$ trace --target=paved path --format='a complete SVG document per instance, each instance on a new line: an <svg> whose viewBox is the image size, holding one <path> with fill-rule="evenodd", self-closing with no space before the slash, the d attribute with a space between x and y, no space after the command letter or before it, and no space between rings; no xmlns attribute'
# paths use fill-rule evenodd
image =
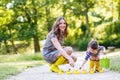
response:
<svg viewBox="0 0 120 80"><path fill-rule="evenodd" d="M47 65L43 65L45 66L41 66L27 69L21 73L15 76L12 76L8 79L6 80L120 80L120 73L118 73L111 71L105 70L105 72L103 73L97 73L91 74L89 73L85 74L79 73L81 74L73 74L69 75L65 73L61 74L63 75L56 74L58 73L53 73L49 71L49 66ZM77 61L76 63L76 68L75 66L76 70L80 65L82 62L84 58L82 57L86 54L82 53L75 52L76 55L79 56ZM63 65L59 67L65 71L67 71L70 66L68 65ZM88 62L87 62L84 67L84 70L85 68L88 72Z"/></svg>

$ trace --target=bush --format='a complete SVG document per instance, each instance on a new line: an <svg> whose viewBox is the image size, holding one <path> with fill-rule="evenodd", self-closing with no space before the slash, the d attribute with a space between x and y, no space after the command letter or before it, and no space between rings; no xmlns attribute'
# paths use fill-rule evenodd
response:
<svg viewBox="0 0 120 80"><path fill-rule="evenodd" d="M118 48L120 48L120 44L119 46L120 42L120 30L119 32L120 27L119 24L120 26L120 21L116 21L113 25L113 23L110 23L105 25L99 26L99 27L95 29L94 36L100 43L100 45L104 45L106 47L110 46L114 46Z"/></svg>
<svg viewBox="0 0 120 80"><path fill-rule="evenodd" d="M76 41L75 37L71 36L68 36L65 40L64 45L71 46L73 46L74 45Z"/></svg>
<svg viewBox="0 0 120 80"><path fill-rule="evenodd" d="M85 51L87 48L88 44L91 39L92 38L86 37L82 39L79 39L78 44L78 49L81 51Z"/></svg>

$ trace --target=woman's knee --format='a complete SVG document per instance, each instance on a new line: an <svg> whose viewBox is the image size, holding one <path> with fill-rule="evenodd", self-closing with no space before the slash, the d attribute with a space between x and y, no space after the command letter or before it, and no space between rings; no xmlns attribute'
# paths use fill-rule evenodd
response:
<svg viewBox="0 0 120 80"><path fill-rule="evenodd" d="M68 53L70 56L73 51L72 47L65 47L64 49L67 53L67 55Z"/></svg>
<svg viewBox="0 0 120 80"><path fill-rule="evenodd" d="M71 57L74 61L75 63L77 61L77 57L76 56L72 54Z"/></svg>
<svg viewBox="0 0 120 80"><path fill-rule="evenodd" d="M75 57L73 59L75 63L77 61L77 57L73 56Z"/></svg>
<svg viewBox="0 0 120 80"><path fill-rule="evenodd" d="M68 47L68 53L72 53L73 51L72 47Z"/></svg>

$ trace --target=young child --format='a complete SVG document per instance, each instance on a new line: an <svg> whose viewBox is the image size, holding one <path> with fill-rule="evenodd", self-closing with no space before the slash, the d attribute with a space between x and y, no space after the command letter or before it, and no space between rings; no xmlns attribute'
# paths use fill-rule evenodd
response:
<svg viewBox="0 0 120 80"><path fill-rule="evenodd" d="M98 42L95 40L91 40L93 41L89 42L87 51L86 52L85 60L80 67L81 70L82 68L87 61L89 59L90 59L89 68L90 70L94 69L94 65L95 67L95 72L99 72L100 70L100 64L99 60L100 56L100 51L102 50L105 55L105 47L103 46L99 46Z"/></svg>

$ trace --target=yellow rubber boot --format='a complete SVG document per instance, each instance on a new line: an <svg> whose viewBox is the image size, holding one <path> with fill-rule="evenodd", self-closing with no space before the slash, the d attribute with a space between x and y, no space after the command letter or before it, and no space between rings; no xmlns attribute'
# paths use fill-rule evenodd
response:
<svg viewBox="0 0 120 80"><path fill-rule="evenodd" d="M66 60L63 56L60 56L57 60L56 62L51 65L50 70L53 72L58 72L60 70L58 66L59 65L63 64Z"/></svg>
<svg viewBox="0 0 120 80"><path fill-rule="evenodd" d="M96 66L96 71L98 71L99 73L100 69L100 65L99 61L97 61L95 62Z"/></svg>
<svg viewBox="0 0 120 80"><path fill-rule="evenodd" d="M90 64L89 68L90 70L94 69L94 63L95 61L90 60Z"/></svg>
<svg viewBox="0 0 120 80"><path fill-rule="evenodd" d="M69 63L67 59L66 58L62 64L68 64Z"/></svg>

